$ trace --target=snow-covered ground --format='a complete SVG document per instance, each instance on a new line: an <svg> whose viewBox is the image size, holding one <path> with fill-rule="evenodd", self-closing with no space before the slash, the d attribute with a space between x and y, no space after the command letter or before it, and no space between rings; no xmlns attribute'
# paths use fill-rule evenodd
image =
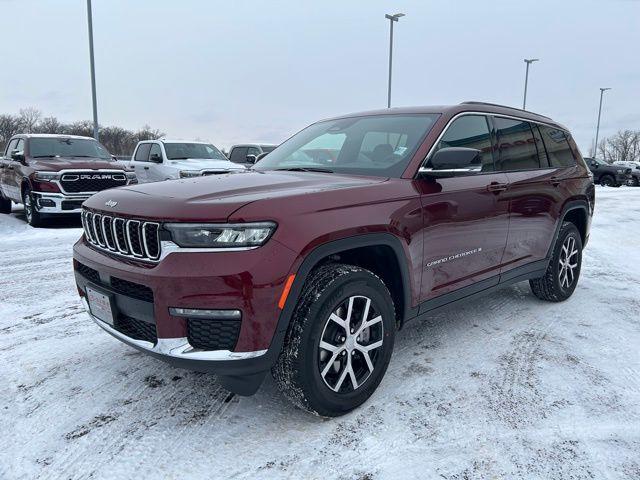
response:
<svg viewBox="0 0 640 480"><path fill-rule="evenodd" d="M0 478L292 478L397 479L537 478L541 479L640 478L640 188L597 189L596 210L580 283L572 299L560 304L543 303L532 296L526 283L507 287L487 297L438 313L427 321L411 323L398 335L394 356L380 388L362 408L340 419L324 420L295 410L279 394L270 378L253 398L236 397L221 388L214 377L175 369L123 345L96 327L79 308L71 266L71 246L81 233L76 223L62 228L33 229L25 225L19 212L0 216Z"/></svg>

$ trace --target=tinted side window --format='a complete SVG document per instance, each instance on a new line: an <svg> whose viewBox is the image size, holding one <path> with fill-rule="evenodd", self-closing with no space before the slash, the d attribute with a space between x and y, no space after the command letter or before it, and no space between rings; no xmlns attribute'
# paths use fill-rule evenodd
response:
<svg viewBox="0 0 640 480"><path fill-rule="evenodd" d="M234 147L230 155L230 160L237 163L245 163L246 161L247 151L247 147Z"/></svg>
<svg viewBox="0 0 640 480"><path fill-rule="evenodd" d="M156 156L162 159L162 152L160 146L160 145L153 143L155 144L151 144L151 148L149 153L149 157L154 156Z"/></svg>
<svg viewBox="0 0 640 480"><path fill-rule="evenodd" d="M523 170L540 169L540 163L534 135L529 123L525 121L509 119L500 117L494 117L494 122L496 130L498 158L496 164L496 169L504 171Z"/></svg>
<svg viewBox="0 0 640 480"><path fill-rule="evenodd" d="M151 149L151 144L148 143L139 145L137 152L136 150L135 159L137 161L148 161L150 149Z"/></svg>
<svg viewBox="0 0 640 480"><path fill-rule="evenodd" d="M12 151L16 149L16 144L17 146L18 139L13 139L8 143L5 154L7 156L6 157L10 158L11 154Z"/></svg>
<svg viewBox="0 0 640 480"><path fill-rule="evenodd" d="M576 162L570 147L567 136L564 131L545 126L541 126L539 127L549 160L550 166L553 167L567 167L575 165Z"/></svg>
<svg viewBox="0 0 640 480"><path fill-rule="evenodd" d="M491 136L486 117L479 115L465 115L455 120L448 128L436 147L434 153L443 148L456 147L461 147L475 149L481 151L482 172L494 171L491 141ZM426 163L426 168L431 168L430 160Z"/></svg>

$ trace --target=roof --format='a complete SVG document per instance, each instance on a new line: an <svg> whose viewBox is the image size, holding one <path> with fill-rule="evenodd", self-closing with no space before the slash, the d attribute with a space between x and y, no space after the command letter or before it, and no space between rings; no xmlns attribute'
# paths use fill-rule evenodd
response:
<svg viewBox="0 0 640 480"><path fill-rule="evenodd" d="M29 133L25 134L19 134L15 135L16 137L29 138L67 138L84 139L93 140L93 137L73 135L61 134L52 134Z"/></svg>
<svg viewBox="0 0 640 480"><path fill-rule="evenodd" d="M418 106L410 107L396 107L360 112L328 118L327 120L364 116L385 115L412 114L447 114L453 116L465 112L475 112L513 116L527 120L553 125L566 130L565 127L546 116L514 107L507 106L484 102L468 101L454 105Z"/></svg>

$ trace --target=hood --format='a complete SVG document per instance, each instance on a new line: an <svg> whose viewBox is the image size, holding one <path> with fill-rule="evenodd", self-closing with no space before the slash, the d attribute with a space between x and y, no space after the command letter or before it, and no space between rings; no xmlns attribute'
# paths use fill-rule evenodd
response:
<svg viewBox="0 0 640 480"><path fill-rule="evenodd" d="M83 169L94 170L103 169L124 170L123 166L117 162L98 158L57 157L51 158L32 158L28 159L28 165L35 170L40 171L47 171L56 172L61 170L74 169Z"/></svg>
<svg viewBox="0 0 640 480"><path fill-rule="evenodd" d="M99 192L86 201L85 205L89 208L132 217L173 221L226 221L232 213L249 203L265 199L300 196L329 191L377 184L385 181L385 178L354 177L332 174L305 172L249 171L243 172L135 185ZM107 203L114 206L108 208Z"/></svg>
<svg viewBox="0 0 640 480"><path fill-rule="evenodd" d="M190 159L170 160L166 164L186 170L244 170L247 168L242 165L227 160L209 159L204 159L188 158Z"/></svg>

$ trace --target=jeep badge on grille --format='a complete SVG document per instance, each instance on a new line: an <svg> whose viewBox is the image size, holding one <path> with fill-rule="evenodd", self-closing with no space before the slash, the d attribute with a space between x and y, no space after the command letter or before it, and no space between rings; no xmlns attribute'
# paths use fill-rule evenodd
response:
<svg viewBox="0 0 640 480"><path fill-rule="evenodd" d="M118 202L117 201L109 200L106 203L105 201L105 206L112 208L116 206L117 206Z"/></svg>

